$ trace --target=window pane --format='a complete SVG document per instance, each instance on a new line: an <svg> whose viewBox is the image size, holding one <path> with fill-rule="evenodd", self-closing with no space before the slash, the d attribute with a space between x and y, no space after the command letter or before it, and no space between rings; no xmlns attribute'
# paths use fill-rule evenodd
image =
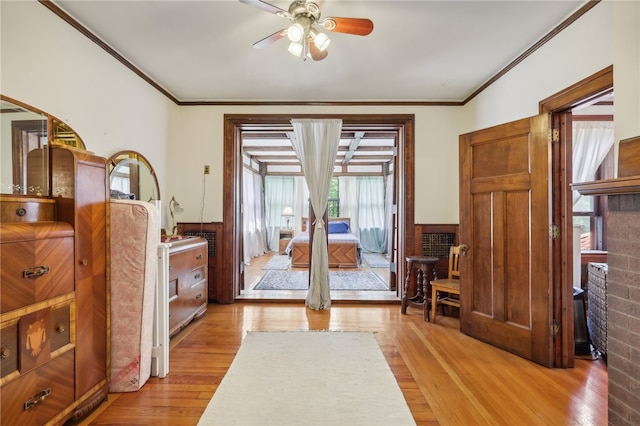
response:
<svg viewBox="0 0 640 426"><path fill-rule="evenodd" d="M573 216L573 224L581 226L581 250L589 250L594 248L591 245L591 216Z"/></svg>
<svg viewBox="0 0 640 426"><path fill-rule="evenodd" d="M578 201L573 207L573 211L576 212L594 212L594 196L582 196Z"/></svg>

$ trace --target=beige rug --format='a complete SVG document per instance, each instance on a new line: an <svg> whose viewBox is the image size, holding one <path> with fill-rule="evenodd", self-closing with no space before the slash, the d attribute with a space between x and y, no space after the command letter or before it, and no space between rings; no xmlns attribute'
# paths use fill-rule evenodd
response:
<svg viewBox="0 0 640 426"><path fill-rule="evenodd" d="M386 425L416 425L400 389L372 332L313 332L248 332L232 364L202 416L198 425Z"/></svg>

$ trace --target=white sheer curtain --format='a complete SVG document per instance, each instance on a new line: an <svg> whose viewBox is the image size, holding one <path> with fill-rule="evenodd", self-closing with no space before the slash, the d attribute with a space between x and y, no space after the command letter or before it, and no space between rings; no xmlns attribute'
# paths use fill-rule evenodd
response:
<svg viewBox="0 0 640 426"><path fill-rule="evenodd" d="M282 215L284 208L288 206L293 208L295 216L291 219L290 225L292 228L299 217L295 212L294 206L295 200L295 179L291 176L265 176L265 218L267 234L266 239L270 251L278 251L279 247L280 229L286 227L286 219Z"/></svg>
<svg viewBox="0 0 640 426"><path fill-rule="evenodd" d="M294 233L297 234L302 231L302 218L304 217L309 218L309 193L304 176L295 176L295 201L293 207L295 216L294 219Z"/></svg>
<svg viewBox="0 0 640 426"><path fill-rule="evenodd" d="M322 218L326 210L329 187L332 176L341 133L342 120L336 119L315 120L311 119L292 119L293 131L292 144L301 163L310 196L311 203L315 217L313 240L311 243L312 253L310 271L310 286L306 299L306 306L314 310L330 309L331 304L330 293L327 246L325 226Z"/></svg>
<svg viewBox="0 0 640 426"><path fill-rule="evenodd" d="M573 121L572 126L573 137L572 146L572 154L573 182L576 183L590 181L594 179L595 173L614 143L614 129L612 121ZM578 191L573 190L573 204L575 205L581 196Z"/></svg>
<svg viewBox="0 0 640 426"><path fill-rule="evenodd" d="M351 232L360 239L364 250L368 252L386 253L386 244L385 199L385 185L384 178L380 176L345 176L339 178L340 208L340 215L350 218Z"/></svg>
<svg viewBox="0 0 640 426"><path fill-rule="evenodd" d="M357 186L357 196L359 236L364 250L370 252L381 253L385 252L385 239L386 232L385 215L385 184L383 176L360 176L356 178Z"/></svg>
<svg viewBox="0 0 640 426"><path fill-rule="evenodd" d="M350 218L350 230L355 236L359 238L360 234L358 219L357 189L356 176L342 176L338 178L340 199L340 216Z"/></svg>
<svg viewBox="0 0 640 426"><path fill-rule="evenodd" d="M394 177L393 172L385 177L386 184L385 185L385 220L387 232L385 234L386 239L384 245L386 248L386 252L390 257L392 254L392 244L394 228L393 217L393 209L394 191L395 189L393 184L394 182Z"/></svg>
<svg viewBox="0 0 640 426"><path fill-rule="evenodd" d="M243 171L243 189L242 193L243 203L243 233L244 263L249 264L252 258L263 254L267 251L266 242L266 230L264 218L262 181L261 176L250 171L245 168Z"/></svg>

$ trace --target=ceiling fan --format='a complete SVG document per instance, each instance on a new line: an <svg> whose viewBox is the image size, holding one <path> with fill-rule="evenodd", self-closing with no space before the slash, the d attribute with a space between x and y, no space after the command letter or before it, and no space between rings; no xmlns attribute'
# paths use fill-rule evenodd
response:
<svg viewBox="0 0 640 426"><path fill-rule="evenodd" d="M327 17L321 19L320 8L316 3L303 0L294 0L286 10L260 0L238 0L243 3L291 20L291 25L276 32L253 44L254 48L263 48L285 37L289 38L290 44L288 50L292 55L305 59L309 57L316 61L324 59L328 54L327 48L330 42L329 37L324 33L320 32L318 28L334 32L365 36L371 33L373 29L373 21L363 18Z"/></svg>

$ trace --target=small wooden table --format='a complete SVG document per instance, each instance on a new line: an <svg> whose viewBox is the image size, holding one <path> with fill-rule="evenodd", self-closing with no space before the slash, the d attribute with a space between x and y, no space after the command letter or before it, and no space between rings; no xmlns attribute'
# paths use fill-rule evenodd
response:
<svg viewBox="0 0 640 426"><path fill-rule="evenodd" d="M438 257L422 256L406 256L407 270L401 303L401 310L402 314L406 314L407 307L410 306L423 309L423 319L429 320L430 293L429 289L431 278L435 279L435 270L434 266L438 261ZM415 294L410 296L411 284L415 271Z"/></svg>

